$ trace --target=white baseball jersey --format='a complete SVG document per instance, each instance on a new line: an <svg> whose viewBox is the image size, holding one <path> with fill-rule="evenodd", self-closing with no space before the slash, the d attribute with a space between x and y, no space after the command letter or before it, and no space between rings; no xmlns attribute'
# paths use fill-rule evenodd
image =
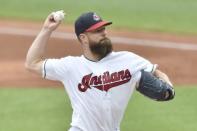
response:
<svg viewBox="0 0 197 131"><path fill-rule="evenodd" d="M121 52L113 52L108 55L99 61L95 62L86 59L83 55L78 57L69 56L59 59L48 59L44 62L43 67L43 77L47 79L53 80L57 80L62 82L67 92L70 99L72 108L73 110L71 126L76 127L83 131L119 131L121 121L130 98L135 88L136 84L140 79L141 75L140 70L144 69L148 71L152 71L155 69L155 65L152 64L147 60L137 55L130 52L123 51Z"/></svg>

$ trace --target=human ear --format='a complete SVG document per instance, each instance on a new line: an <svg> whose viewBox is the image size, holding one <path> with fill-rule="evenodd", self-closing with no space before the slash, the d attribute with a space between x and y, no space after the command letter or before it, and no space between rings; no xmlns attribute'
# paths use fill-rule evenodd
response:
<svg viewBox="0 0 197 131"><path fill-rule="evenodd" d="M84 34L80 34L79 36L79 40L83 43L87 44L88 43L88 39L86 35Z"/></svg>

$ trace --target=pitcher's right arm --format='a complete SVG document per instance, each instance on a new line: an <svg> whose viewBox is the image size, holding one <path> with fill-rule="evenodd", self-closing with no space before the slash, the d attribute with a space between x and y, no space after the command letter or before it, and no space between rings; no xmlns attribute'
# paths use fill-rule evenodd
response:
<svg viewBox="0 0 197 131"><path fill-rule="evenodd" d="M44 56L48 41L53 31L58 27L61 22L62 21L55 21L53 17L53 13L51 13L47 18L45 21L43 26L40 32L33 42L28 51L26 56L25 67L29 70L37 73L42 74L42 66L45 59Z"/></svg>

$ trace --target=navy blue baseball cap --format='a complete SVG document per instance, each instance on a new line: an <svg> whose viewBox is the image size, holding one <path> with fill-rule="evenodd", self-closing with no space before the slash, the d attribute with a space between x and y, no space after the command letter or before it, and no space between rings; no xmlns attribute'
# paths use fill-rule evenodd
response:
<svg viewBox="0 0 197 131"><path fill-rule="evenodd" d="M82 33L95 30L101 27L106 26L112 24L112 22L110 22L102 20L103 19L94 12L86 12L88 13L84 13L80 16L79 16L75 22L75 32L77 36L77 37Z"/></svg>

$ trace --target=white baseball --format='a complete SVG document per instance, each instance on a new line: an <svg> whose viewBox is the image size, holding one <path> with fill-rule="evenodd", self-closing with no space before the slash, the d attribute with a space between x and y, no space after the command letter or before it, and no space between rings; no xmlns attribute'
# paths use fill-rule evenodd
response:
<svg viewBox="0 0 197 131"><path fill-rule="evenodd" d="M53 13L53 17L56 22L62 21L64 18L64 16L65 14L63 10L59 10L61 11L57 11Z"/></svg>

